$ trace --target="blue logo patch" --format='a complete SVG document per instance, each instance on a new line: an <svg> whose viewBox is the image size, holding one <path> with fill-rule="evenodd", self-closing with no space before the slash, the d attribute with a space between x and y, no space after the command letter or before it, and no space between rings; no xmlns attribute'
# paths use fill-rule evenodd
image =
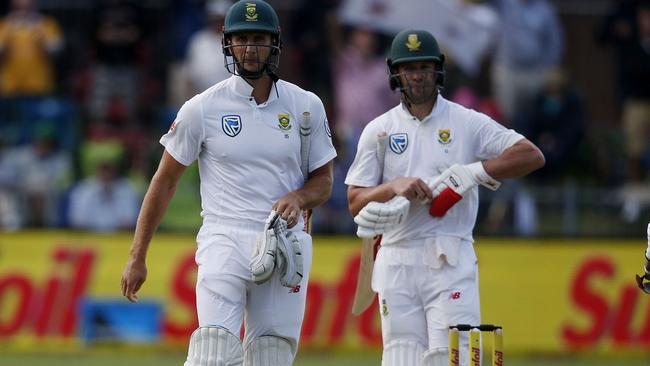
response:
<svg viewBox="0 0 650 366"><path fill-rule="evenodd" d="M325 131L328 137L332 137L331 131L329 126L328 121L326 118L324 121L324 125Z"/></svg>
<svg viewBox="0 0 650 366"><path fill-rule="evenodd" d="M389 142L390 148L393 152L397 154L401 154L407 149L408 143L408 135L405 133L398 133L389 135Z"/></svg>
<svg viewBox="0 0 650 366"><path fill-rule="evenodd" d="M242 128L241 118L237 115L227 115L222 117L222 128L225 134L231 137L234 137L240 133Z"/></svg>

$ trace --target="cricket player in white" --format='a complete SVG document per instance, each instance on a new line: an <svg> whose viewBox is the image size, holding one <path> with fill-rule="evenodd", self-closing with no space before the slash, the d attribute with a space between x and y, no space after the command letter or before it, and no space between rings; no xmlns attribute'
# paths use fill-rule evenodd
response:
<svg viewBox="0 0 650 366"><path fill-rule="evenodd" d="M122 292L130 301L137 301L137 292L146 278L145 258L150 241L174 193L175 186L187 166L198 158L203 224L197 236L196 262L198 266L196 293L199 327L191 337L186 366L241 365L260 366L287 366L292 364L297 350L305 305L308 276L311 265L312 244L310 235L304 231L301 212L322 204L329 198L332 184L332 160L336 155L322 102L316 95L277 78L276 73L281 46L279 21L273 7L261 0L245 0L232 5L225 17L223 49L228 70L234 75L191 99L183 105L169 131L160 140L165 149L160 165L146 194L138 221L130 256L122 277ZM242 323L246 326L243 346L239 335ZM301 134L301 124L307 122L310 133ZM308 175L300 169L306 161Z"/></svg>
<svg viewBox="0 0 650 366"><path fill-rule="evenodd" d="M402 103L370 122L361 135L356 156L347 176L349 208L359 226L358 234L363 237L383 234L372 277L372 288L379 296L384 351L382 361L383 366L424 365L446 366L448 362L448 326L461 323L480 324L477 258L474 251L472 232L478 209L478 183L496 190L499 184L496 180L523 176L543 166L544 158L538 148L519 134L502 126L484 115L444 99L437 90L444 82L444 58L434 37L426 31L408 30L399 33L393 40L388 60L390 88L401 90ZM379 157L377 139L384 134L388 135L384 156ZM468 365L467 355L462 352L461 365ZM460 341L467 347L467 335Z"/></svg>

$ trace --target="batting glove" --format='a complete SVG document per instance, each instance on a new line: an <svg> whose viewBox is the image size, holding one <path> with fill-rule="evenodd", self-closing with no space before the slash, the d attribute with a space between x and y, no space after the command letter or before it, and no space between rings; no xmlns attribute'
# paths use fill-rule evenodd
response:
<svg viewBox="0 0 650 366"><path fill-rule="evenodd" d="M432 191L434 198L430 205L429 212L432 217L441 217L445 215L447 211L463 198L463 194L480 184L494 191L498 189L501 183L489 176L483 166L482 162L478 162L466 165L454 164L440 175L428 184Z"/></svg>
<svg viewBox="0 0 650 366"><path fill-rule="evenodd" d="M384 203L374 202L369 203L355 216L354 221L358 226L357 235L361 238L372 238L377 235L380 235L394 228L403 223L406 219L410 206L409 200L402 196L397 196L392 199Z"/></svg>
<svg viewBox="0 0 650 366"><path fill-rule="evenodd" d="M277 220L280 219L278 214L273 210L266 221L263 232L258 235L252 257L250 262L250 266L252 275L252 280L258 285L262 284L270 279L276 266L276 254L278 242L277 235L273 228Z"/></svg>
<svg viewBox="0 0 650 366"><path fill-rule="evenodd" d="M286 221L279 217L274 227L274 230L278 239L276 267L280 274L280 281L283 286L293 288L300 284L303 277L303 259L301 249L301 245L298 239L293 232L288 231Z"/></svg>

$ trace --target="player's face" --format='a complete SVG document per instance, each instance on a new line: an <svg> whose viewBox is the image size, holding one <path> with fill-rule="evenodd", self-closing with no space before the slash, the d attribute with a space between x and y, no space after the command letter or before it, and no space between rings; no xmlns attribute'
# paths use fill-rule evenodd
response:
<svg viewBox="0 0 650 366"><path fill-rule="evenodd" d="M435 97L436 83L435 85L436 75L436 66L434 62L410 62L398 65L398 71L403 91L409 98L413 104L422 104L431 101Z"/></svg>
<svg viewBox="0 0 650 366"><path fill-rule="evenodd" d="M272 37L270 34L254 32L248 33L236 33L231 36L231 51L238 64L247 71L252 72L260 72L263 68L271 52L272 41Z"/></svg>

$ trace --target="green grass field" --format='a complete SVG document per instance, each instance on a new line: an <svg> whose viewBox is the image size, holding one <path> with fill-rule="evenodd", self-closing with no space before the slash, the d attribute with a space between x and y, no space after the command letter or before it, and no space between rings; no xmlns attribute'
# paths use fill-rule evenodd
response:
<svg viewBox="0 0 650 366"><path fill-rule="evenodd" d="M179 353L161 354L136 354L132 353L122 354L115 352L88 353L67 355L51 354L5 354L0 350L0 366L131 366L182 366L185 356ZM510 359L506 358L505 363L508 366L650 366L650 359L563 359L553 358L535 359L517 358ZM350 355L338 355L326 353L305 353L299 355L293 366L380 366L380 354ZM489 366L489 361L484 363Z"/></svg>

